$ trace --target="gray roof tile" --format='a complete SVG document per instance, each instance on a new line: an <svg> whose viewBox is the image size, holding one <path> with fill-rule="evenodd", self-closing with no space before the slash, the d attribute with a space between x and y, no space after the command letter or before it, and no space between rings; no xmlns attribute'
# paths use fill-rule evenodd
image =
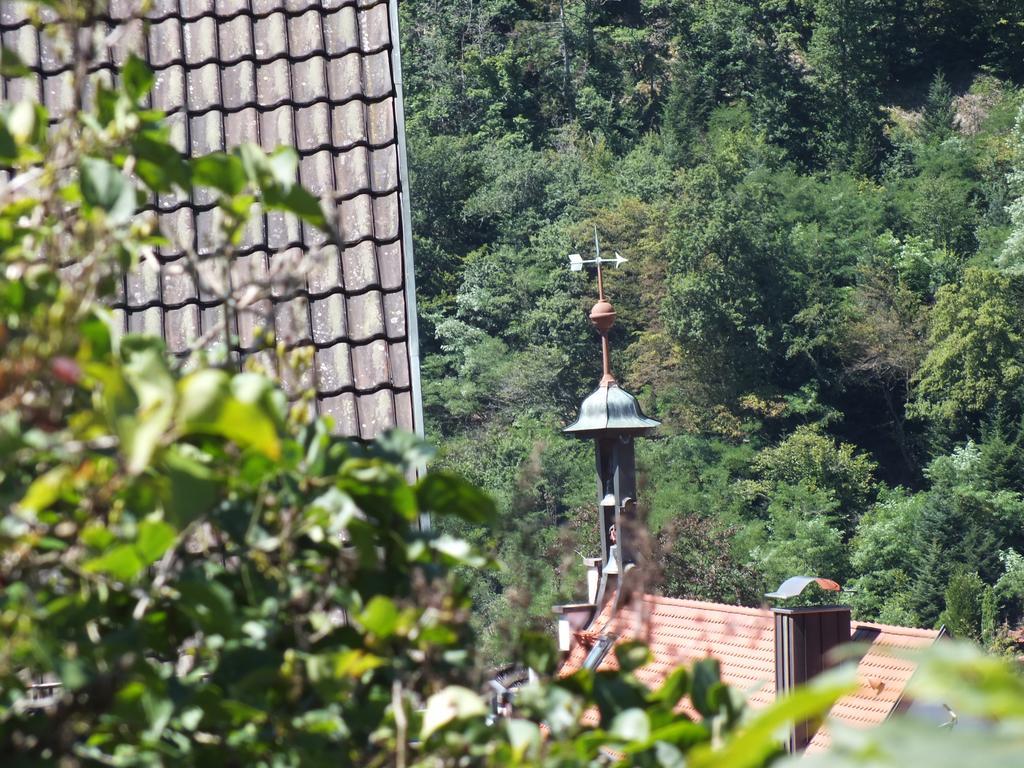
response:
<svg viewBox="0 0 1024 768"><path fill-rule="evenodd" d="M243 142L257 142L268 150L287 144L300 152L299 181L324 200L332 201L343 247L326 245L324 236L279 212L254 213L228 271L220 260L205 258L217 248L220 222L211 190L164 194L156 202L167 243L156 250L157 263L148 260L125 277L114 299L114 312L126 331L163 334L172 352L185 357L199 338L211 344L230 342L234 356L273 371L275 356L259 349L268 328L288 347L314 347L310 369L279 373L286 390L296 395L305 387L315 387L320 411L333 417L339 433L368 438L393 425L416 430L414 402L418 391L410 348L400 169L392 59L390 0L151 0L144 23L137 18L140 0L112 0L108 17L97 22L113 46L93 63L94 76L108 80L131 50L147 58L156 73L151 105L168 113L173 143L193 155L231 148ZM0 43L17 51L33 71L32 77L0 80L0 99L34 99L47 104L53 121L72 108L71 64L66 53L26 22L25 3L0 0ZM250 288L235 299L237 308L230 318L223 302L229 290L270 283L269 295Z"/></svg>

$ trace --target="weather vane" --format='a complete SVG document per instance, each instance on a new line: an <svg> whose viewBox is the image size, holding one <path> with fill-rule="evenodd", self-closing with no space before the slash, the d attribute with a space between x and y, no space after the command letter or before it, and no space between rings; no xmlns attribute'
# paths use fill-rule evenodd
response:
<svg viewBox="0 0 1024 768"><path fill-rule="evenodd" d="M589 317L591 322L599 332L602 342L603 374L599 386L606 387L613 385L617 386L615 379L610 369L610 352L608 334L615 319L616 315L614 308L604 297L603 288L602 263L610 263L618 266L628 260L615 251L615 259L601 257L597 229L595 225L594 230L595 256L593 259L584 260L579 253L569 255L570 270L575 271L582 271L584 264L596 264L599 294L598 302L592 307Z"/></svg>
<svg viewBox="0 0 1024 768"><path fill-rule="evenodd" d="M595 224L594 229L595 259L583 259L581 255L577 253L571 254L568 257L571 271L582 271L584 264L596 264L597 272L599 295L599 300L604 300L603 287L602 263L610 263L617 267L628 260L620 255L617 251L612 251L616 254L614 259L601 257L600 247L597 229Z"/></svg>

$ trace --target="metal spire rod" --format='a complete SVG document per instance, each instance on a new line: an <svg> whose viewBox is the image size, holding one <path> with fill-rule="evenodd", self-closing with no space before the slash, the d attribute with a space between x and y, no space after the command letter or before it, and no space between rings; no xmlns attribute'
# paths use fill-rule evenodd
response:
<svg viewBox="0 0 1024 768"><path fill-rule="evenodd" d="M585 260L578 254L569 254L570 270L575 271L581 271L584 264L596 264L599 298L590 313L590 319L600 335L601 339L603 374L599 386L607 387L615 384L615 378L611 372L610 359L610 347L608 333L615 319L615 310L605 297L603 287L603 275L602 264L609 263L618 266L627 261L616 251L614 259L601 257L599 237L595 224L594 229L594 258Z"/></svg>

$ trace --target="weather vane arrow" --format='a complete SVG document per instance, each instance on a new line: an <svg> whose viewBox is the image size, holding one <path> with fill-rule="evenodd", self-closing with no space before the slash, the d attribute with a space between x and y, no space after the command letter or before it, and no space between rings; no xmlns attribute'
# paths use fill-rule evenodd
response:
<svg viewBox="0 0 1024 768"><path fill-rule="evenodd" d="M610 368L610 349L608 335L616 316L614 308L605 298L603 290L602 264L609 263L617 267L628 260L615 251L615 258L602 258L600 251L600 245L596 226L594 226L594 235L595 255L593 259L583 259L580 254L569 254L569 261L571 271L581 271L585 264L595 264L597 268L599 298L589 314L590 321L594 325L601 337L602 348L603 375L599 386L606 387L616 385L615 380Z"/></svg>
<svg viewBox="0 0 1024 768"><path fill-rule="evenodd" d="M585 264L595 264L597 268L597 272L599 295L600 300L604 300L603 285L602 264L610 264L617 267L629 260L620 255L617 251L613 251L615 255L614 258L605 258L601 256L600 246L597 229L595 224L594 232L595 257L591 259L583 259L579 253L570 254L568 257L571 271L577 272L582 270Z"/></svg>

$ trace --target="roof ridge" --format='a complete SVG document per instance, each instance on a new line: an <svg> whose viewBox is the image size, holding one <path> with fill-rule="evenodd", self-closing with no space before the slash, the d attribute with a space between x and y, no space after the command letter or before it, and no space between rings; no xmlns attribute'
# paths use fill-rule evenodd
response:
<svg viewBox="0 0 1024 768"><path fill-rule="evenodd" d="M716 602L675 598L659 595L644 594L642 599L659 604L674 605L683 607L706 610L714 610L722 612L732 613L765 618L771 618L771 613L768 609L722 603Z"/></svg>
<svg viewBox="0 0 1024 768"><path fill-rule="evenodd" d="M861 628L875 629L889 633L916 637L938 639L941 630L899 626L873 622L855 620L851 622L851 632Z"/></svg>

